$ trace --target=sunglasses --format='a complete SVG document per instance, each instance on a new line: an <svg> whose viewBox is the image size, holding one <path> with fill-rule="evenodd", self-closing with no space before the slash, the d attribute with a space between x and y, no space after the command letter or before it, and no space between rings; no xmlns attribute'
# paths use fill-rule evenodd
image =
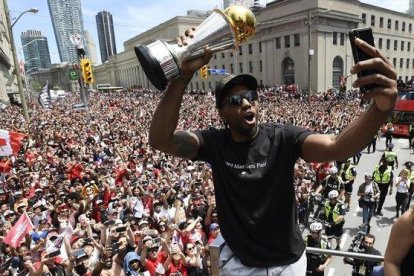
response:
<svg viewBox="0 0 414 276"><path fill-rule="evenodd" d="M232 106L240 106L244 99L248 100L250 102L257 101L258 99L258 93L255 91L248 91L243 94L239 95L233 95L229 97L226 98L226 101Z"/></svg>

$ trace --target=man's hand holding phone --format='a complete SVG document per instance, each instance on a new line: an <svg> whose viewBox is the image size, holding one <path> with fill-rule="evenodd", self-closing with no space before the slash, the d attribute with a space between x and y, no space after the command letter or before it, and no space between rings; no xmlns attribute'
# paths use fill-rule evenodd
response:
<svg viewBox="0 0 414 276"><path fill-rule="evenodd" d="M351 46L356 45L353 49L354 58L356 64L351 68L350 72L359 76L357 80L353 82L353 87L363 88L360 90L366 92L364 96L365 100L375 99L375 104L379 111L386 112L390 111L394 108L397 96L397 75L393 64L377 49L376 49L372 41L367 42L361 39L373 37L366 34L366 29L362 29L364 34L359 36L351 35L352 33L356 34L359 29L350 31Z"/></svg>

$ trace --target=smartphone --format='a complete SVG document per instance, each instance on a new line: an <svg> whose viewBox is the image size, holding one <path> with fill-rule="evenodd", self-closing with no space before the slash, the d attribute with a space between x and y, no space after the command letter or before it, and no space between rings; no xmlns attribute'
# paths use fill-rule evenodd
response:
<svg viewBox="0 0 414 276"><path fill-rule="evenodd" d="M373 28L367 27L365 28L354 29L349 32L349 37L355 64L361 61L367 60L373 58L355 45L355 38L358 38L364 41L370 45L375 47L374 39L372 29ZM378 70L365 70L358 73L358 78L378 73ZM374 84L370 84L359 87L362 93L366 93L377 86Z"/></svg>
<svg viewBox="0 0 414 276"><path fill-rule="evenodd" d="M126 226L121 226L116 228L116 232L122 232L126 231Z"/></svg>
<svg viewBox="0 0 414 276"><path fill-rule="evenodd" d="M84 253L85 253L85 249L83 248L76 250L72 252L72 255L76 258Z"/></svg>
<svg viewBox="0 0 414 276"><path fill-rule="evenodd" d="M104 226L109 226L115 224L115 221L114 220L110 220L105 222L104 221Z"/></svg>
<svg viewBox="0 0 414 276"><path fill-rule="evenodd" d="M84 238L83 241L84 241L83 244L89 244L93 241L92 240L91 238Z"/></svg>
<svg viewBox="0 0 414 276"><path fill-rule="evenodd" d="M48 259L49 258L55 257L60 255L61 253L60 249L49 253L48 255Z"/></svg>
<svg viewBox="0 0 414 276"><path fill-rule="evenodd" d="M119 243L115 243L111 245L112 254L115 255L118 251L119 247Z"/></svg>
<svg viewBox="0 0 414 276"><path fill-rule="evenodd" d="M155 238L153 240L153 244L160 245L161 244L161 240L160 237Z"/></svg>

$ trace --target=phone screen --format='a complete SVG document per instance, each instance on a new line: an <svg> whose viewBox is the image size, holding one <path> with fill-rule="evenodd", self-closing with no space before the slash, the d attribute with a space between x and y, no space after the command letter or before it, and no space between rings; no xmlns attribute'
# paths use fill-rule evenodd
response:
<svg viewBox="0 0 414 276"><path fill-rule="evenodd" d="M374 37L373 36L372 29L369 27L367 28L354 29L349 32L349 37L353 54L355 64L361 61L367 60L373 58L356 46L354 41L356 37L362 40L375 47ZM378 73L378 71L374 70L365 70L358 73L358 78ZM361 86L360 89L362 93L366 93L373 88L376 87L373 83L369 85Z"/></svg>

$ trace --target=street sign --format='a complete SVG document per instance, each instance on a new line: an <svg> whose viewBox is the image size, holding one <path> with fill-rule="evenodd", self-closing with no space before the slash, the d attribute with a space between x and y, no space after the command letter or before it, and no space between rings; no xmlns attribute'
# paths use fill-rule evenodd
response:
<svg viewBox="0 0 414 276"><path fill-rule="evenodd" d="M67 75L70 80L77 80L79 76L78 73L78 71L74 69L70 69L67 71Z"/></svg>
<svg viewBox="0 0 414 276"><path fill-rule="evenodd" d="M226 70L223 68L221 69L209 69L210 73L214 75L224 75L226 74Z"/></svg>

